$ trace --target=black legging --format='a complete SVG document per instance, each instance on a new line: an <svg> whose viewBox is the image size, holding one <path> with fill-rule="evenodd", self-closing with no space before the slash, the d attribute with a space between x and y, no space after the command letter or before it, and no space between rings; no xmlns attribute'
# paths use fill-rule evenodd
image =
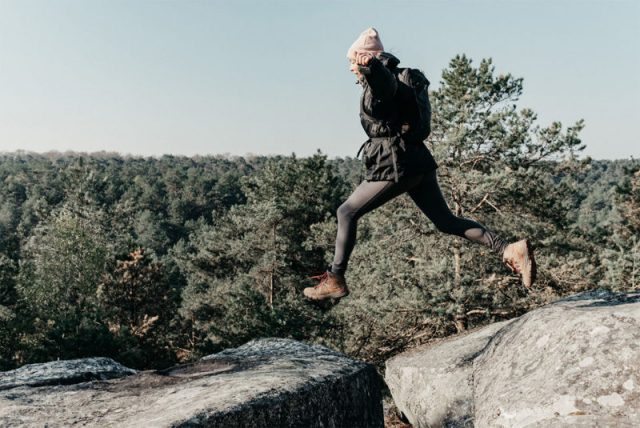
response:
<svg viewBox="0 0 640 428"><path fill-rule="evenodd" d="M477 222L468 219L455 216L450 210L443 196L437 181L436 171L435 170L424 175L405 177L398 182L390 181L363 181L337 210L338 224L334 259L331 269L332 273L345 274L349 258L356 241L357 221L361 216L369 212L402 193L407 192L419 208L433 223L442 232L459 236L474 242L482 243L501 256L508 243L499 236Z"/></svg>

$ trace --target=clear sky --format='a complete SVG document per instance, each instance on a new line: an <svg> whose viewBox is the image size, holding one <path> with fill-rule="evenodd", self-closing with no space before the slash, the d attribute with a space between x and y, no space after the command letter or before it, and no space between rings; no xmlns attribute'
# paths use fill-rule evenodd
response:
<svg viewBox="0 0 640 428"><path fill-rule="evenodd" d="M272 0L266 1L0 0L0 151L114 151L136 155L277 154L307 156L319 149L330 157L354 155L365 137L358 119L359 88L348 68L346 49L368 25L377 28L386 49L400 58L402 66L421 67L437 89L443 70L455 55L465 53L477 63L491 56L497 72L524 78L524 93L518 105L537 111L541 126L556 120L567 126L584 117L586 126L582 134L587 154L599 159L640 157L640 0L380 1L336 1Z"/></svg>

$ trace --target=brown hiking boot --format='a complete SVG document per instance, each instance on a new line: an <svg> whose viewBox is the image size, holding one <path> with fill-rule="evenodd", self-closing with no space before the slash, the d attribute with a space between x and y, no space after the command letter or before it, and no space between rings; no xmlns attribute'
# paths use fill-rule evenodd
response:
<svg viewBox="0 0 640 428"><path fill-rule="evenodd" d="M349 293L344 276L327 271L326 270L323 274L315 276L309 277L311 279L317 279L320 281L316 286L304 288L303 292L304 296L309 299L318 301L328 299L338 299L349 295Z"/></svg>
<svg viewBox="0 0 640 428"><path fill-rule="evenodd" d="M515 273L520 273L522 276L522 283L529 289L535 280L536 274L536 264L531 243L526 239L525 239L509 244L505 249L503 255L503 262Z"/></svg>

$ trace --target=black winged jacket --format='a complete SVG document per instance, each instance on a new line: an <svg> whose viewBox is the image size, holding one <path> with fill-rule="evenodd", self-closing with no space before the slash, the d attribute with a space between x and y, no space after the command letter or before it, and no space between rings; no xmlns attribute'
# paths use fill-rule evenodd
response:
<svg viewBox="0 0 640 428"><path fill-rule="evenodd" d="M357 156L362 152L365 169L364 179L368 181L398 180L403 177L424 174L439 167L422 139L411 136L411 127L420 116L413 88L397 79L397 74L404 70L397 67L400 61L392 54L383 51L370 60L367 66L359 66L363 77L359 82L364 87L360 100L360 113L361 123L368 137L359 150Z"/></svg>

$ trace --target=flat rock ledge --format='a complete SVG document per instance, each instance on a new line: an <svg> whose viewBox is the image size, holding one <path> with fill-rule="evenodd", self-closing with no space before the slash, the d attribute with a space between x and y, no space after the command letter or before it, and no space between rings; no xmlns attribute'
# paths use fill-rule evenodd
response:
<svg viewBox="0 0 640 428"><path fill-rule="evenodd" d="M116 379L85 379L77 377L79 383L68 384L69 375L64 373L60 376L67 384L56 384L53 376L42 386L15 381L19 369L0 374L0 385L8 385L0 391L0 426L34 426L61 427L76 426L123 427L257 427L383 427L383 412L379 378L373 366L352 360L341 354L319 345L310 345L292 340L268 338L251 341L242 346L204 357L195 363L180 365L161 370L136 371L124 368L127 376ZM44 364L31 364L29 368L32 378L40 375L36 367ZM13 379L12 387L6 379Z"/></svg>
<svg viewBox="0 0 640 428"><path fill-rule="evenodd" d="M414 427L565 427L574 426L597 427L631 427L640 425L640 293L589 292L562 299L509 321L494 324L406 352L387 361L385 379L398 408Z"/></svg>
<svg viewBox="0 0 640 428"><path fill-rule="evenodd" d="M136 370L128 368L110 358L100 357L68 360L61 360L35 364L27 364L17 369L5 372L0 372L0 391L23 386L32 386L56 385L73 384L93 380L106 380L136 374Z"/></svg>

